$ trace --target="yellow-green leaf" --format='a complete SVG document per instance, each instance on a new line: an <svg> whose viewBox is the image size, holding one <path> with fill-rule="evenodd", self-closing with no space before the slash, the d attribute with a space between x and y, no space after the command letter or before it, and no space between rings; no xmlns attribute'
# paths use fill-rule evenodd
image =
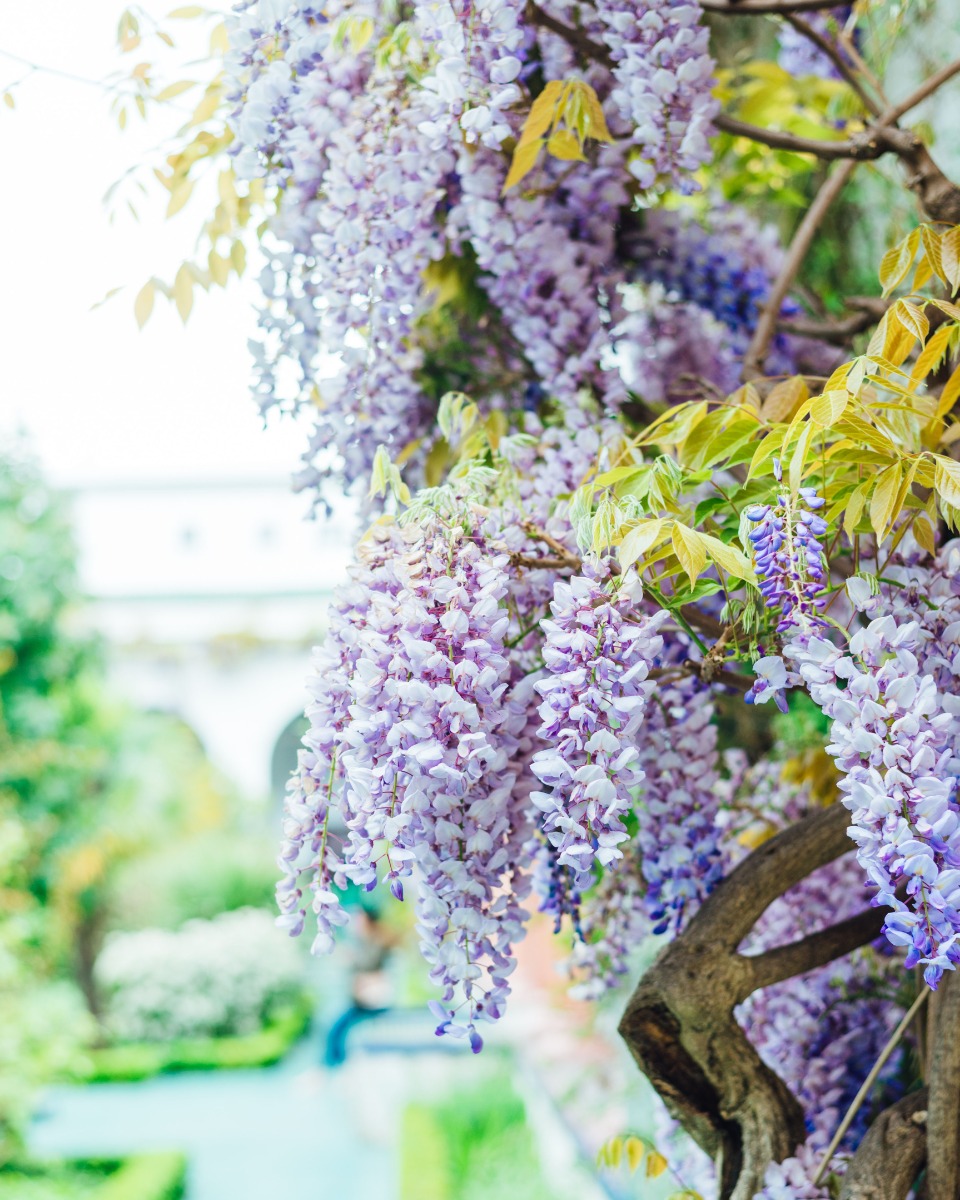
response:
<svg viewBox="0 0 960 1200"><path fill-rule="evenodd" d="M545 140L541 138L536 140L527 142L520 142L515 148L509 172L503 186L501 194L505 193L520 182L534 168Z"/></svg>
<svg viewBox="0 0 960 1200"><path fill-rule="evenodd" d="M155 95L154 99L159 102L165 102L173 99L194 87L198 86L196 81L185 80L181 80L165 87Z"/></svg>
<svg viewBox="0 0 960 1200"><path fill-rule="evenodd" d="M791 491L795 494L798 490L802 481L806 459L815 426L811 423L806 423L791 457L788 480Z"/></svg>
<svg viewBox="0 0 960 1200"><path fill-rule="evenodd" d="M183 322L186 322L192 309L193 299L194 276L188 264L184 263L179 267L173 286L173 296L177 310Z"/></svg>
<svg viewBox="0 0 960 1200"><path fill-rule="evenodd" d="M758 445L751 460L747 475L747 481L753 478L769 459L776 455L782 448L784 441L785 429L774 429L764 437Z"/></svg>
<svg viewBox="0 0 960 1200"><path fill-rule="evenodd" d="M679 562L693 585L706 566L707 556L706 548L702 535L676 521L672 533L672 546Z"/></svg>
<svg viewBox="0 0 960 1200"><path fill-rule="evenodd" d="M960 394L960 365L952 373L943 388L938 401L936 413L937 418L943 418L952 410Z"/></svg>
<svg viewBox="0 0 960 1200"><path fill-rule="evenodd" d="M881 472L877 478L870 504L870 518L871 524L878 538L882 538L891 520L897 495L901 484L901 468L899 463L894 463Z"/></svg>
<svg viewBox="0 0 960 1200"><path fill-rule="evenodd" d="M755 576L753 568L748 558L738 547L723 542L719 539L711 535L700 533L699 536L705 545L711 559L733 577L741 579L751 583L755 582Z"/></svg>
<svg viewBox="0 0 960 1200"><path fill-rule="evenodd" d="M639 1167L647 1150L646 1146L640 1138L633 1136L629 1136L626 1140L625 1145L628 1167L631 1172L635 1172Z"/></svg>
<svg viewBox="0 0 960 1200"><path fill-rule="evenodd" d="M138 326L142 329L152 313L155 297L155 286L153 281L148 281L139 291L134 302L134 313Z"/></svg>
<svg viewBox="0 0 960 1200"><path fill-rule="evenodd" d="M804 378L798 375L777 383L769 392L761 407L761 415L767 422L782 422L790 420L798 408L809 396L809 388Z"/></svg>
<svg viewBox="0 0 960 1200"><path fill-rule="evenodd" d="M864 509L868 490L870 485L870 481L866 481L858 486L851 495L848 501L844 515L843 522L844 531L848 538L852 540Z"/></svg>
<svg viewBox="0 0 960 1200"><path fill-rule="evenodd" d="M176 8L167 14L167 19L190 19L202 17L207 10L203 7L199 5L189 5Z"/></svg>
<svg viewBox="0 0 960 1200"><path fill-rule="evenodd" d="M916 383L938 367L947 351L950 339L957 327L953 325L944 325L931 336L918 357L911 374L911 380Z"/></svg>
<svg viewBox="0 0 960 1200"><path fill-rule="evenodd" d="M917 339L924 342L929 331L929 320L920 308L906 299L902 299L897 301L893 311L897 319L903 327Z"/></svg>
<svg viewBox="0 0 960 1200"><path fill-rule="evenodd" d="M850 400L850 391L838 389L826 392L811 401L810 413L811 421L818 426L824 428L832 427L840 419L847 407Z"/></svg>
<svg viewBox="0 0 960 1200"><path fill-rule="evenodd" d="M166 211L166 217L171 217L183 208L189 200L194 187L194 181L183 177L174 187L171 192Z"/></svg>
<svg viewBox="0 0 960 1200"><path fill-rule="evenodd" d="M3 95L3 103L11 110L15 109L15 100L13 95L7 90Z"/></svg>
<svg viewBox="0 0 960 1200"><path fill-rule="evenodd" d="M662 534L663 520L659 518L644 521L630 529L624 536L618 550L618 559L622 570L626 570L640 559L658 541Z"/></svg>
<svg viewBox="0 0 960 1200"><path fill-rule="evenodd" d="M533 103L521 131L519 146L543 138L553 122L556 110L564 89L563 81L554 80L548 82Z"/></svg>
<svg viewBox="0 0 960 1200"><path fill-rule="evenodd" d="M960 288L960 226L954 226L941 236L941 262L944 274L951 286L952 294Z"/></svg>
<svg viewBox="0 0 960 1200"><path fill-rule="evenodd" d="M919 230L914 230L900 243L884 254L880 264L879 277L885 296L895 289L907 275L913 262L919 240Z"/></svg>
<svg viewBox="0 0 960 1200"><path fill-rule="evenodd" d="M935 488L941 499L955 508L960 507L960 464L954 460L938 455L935 459Z"/></svg>
<svg viewBox="0 0 960 1200"><path fill-rule="evenodd" d="M669 1164L666 1158L657 1151L651 1149L647 1155L645 1173L648 1178L656 1178L663 1174L667 1169Z"/></svg>
<svg viewBox="0 0 960 1200"><path fill-rule="evenodd" d="M576 137L570 130L561 128L552 133L547 143L547 151L554 157L563 161L587 161L579 142Z"/></svg>

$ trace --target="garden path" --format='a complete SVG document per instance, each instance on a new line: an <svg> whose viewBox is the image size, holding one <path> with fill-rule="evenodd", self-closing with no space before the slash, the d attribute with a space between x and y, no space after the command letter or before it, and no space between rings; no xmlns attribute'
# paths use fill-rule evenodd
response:
<svg viewBox="0 0 960 1200"><path fill-rule="evenodd" d="M162 1076L138 1083L51 1087L31 1130L30 1149L38 1157L118 1156L138 1151L176 1149L189 1155L188 1200L396 1200L399 1178L396 1141L409 1064L399 1057L358 1055L335 1073L319 1067L320 1048L315 1038L308 1038L278 1067L246 1071L196 1072Z"/></svg>

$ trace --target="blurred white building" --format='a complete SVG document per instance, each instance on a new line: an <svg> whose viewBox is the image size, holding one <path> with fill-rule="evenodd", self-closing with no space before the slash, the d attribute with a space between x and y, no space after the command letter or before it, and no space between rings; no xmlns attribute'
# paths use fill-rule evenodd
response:
<svg viewBox="0 0 960 1200"><path fill-rule="evenodd" d="M305 520L306 500L291 493L288 480L282 477L90 483L71 490L83 588L89 599L89 621L108 639L113 686L138 707L175 713L196 731L211 759L248 797L257 799L276 794L293 765L311 647L321 635L329 592L345 575L355 523L348 509L330 519Z"/></svg>

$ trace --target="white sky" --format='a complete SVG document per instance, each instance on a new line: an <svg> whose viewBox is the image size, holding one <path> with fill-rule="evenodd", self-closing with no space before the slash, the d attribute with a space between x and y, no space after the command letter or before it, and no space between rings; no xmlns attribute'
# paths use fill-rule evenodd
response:
<svg viewBox="0 0 960 1200"><path fill-rule="evenodd" d="M110 184L185 119L182 113L166 113L146 129L136 113L121 134L100 89L39 72L15 89L16 111L0 106L0 140L4 165L0 198L2 286L0 290L0 434L18 426L27 430L52 482L69 485L119 480L264 476L284 478L296 468L304 436L288 423L265 432L249 394L247 340L254 328L255 269L242 287L197 294L187 327L162 297L142 334L131 311L139 285L154 274L169 280L189 252L204 211L197 198L168 223L163 216L166 193L157 184L142 204L139 224L123 208L111 226L102 198ZM155 43L121 58L115 45L117 23L124 6L119 0L0 0L0 49L49 67L97 79L155 55ZM20 65L0 55L0 91L24 73ZM177 0L148 0L144 7L162 17ZM178 21L167 27L196 41L195 22ZM127 289L95 312L90 306L120 284Z"/></svg>

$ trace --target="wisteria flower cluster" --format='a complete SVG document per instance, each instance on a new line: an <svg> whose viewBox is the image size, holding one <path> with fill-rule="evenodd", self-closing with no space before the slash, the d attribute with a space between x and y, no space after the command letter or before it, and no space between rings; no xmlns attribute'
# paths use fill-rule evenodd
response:
<svg viewBox="0 0 960 1200"><path fill-rule="evenodd" d="M937 676L924 667L955 659L959 627L954 621L928 630L919 620L899 618L890 612L875 617L842 648L821 637L800 638L784 647L815 701L833 721L829 749L842 773L843 800L851 812L851 835L857 844L859 860L876 892L876 900L894 910L886 919L886 935L894 945L908 947L907 965L923 964L925 981L935 987L945 969L953 970L960 961L960 815L956 794L960 765L956 753L960 697L939 688ZM939 575L956 551L953 547L934 572Z"/></svg>
<svg viewBox="0 0 960 1200"><path fill-rule="evenodd" d="M532 799L545 814L544 828L559 865L569 868L582 880L595 862L607 867L623 854L618 846L628 837L622 818L631 806L633 791L644 779L635 742L653 686L646 679L664 644L657 631L666 613L639 622L628 615L640 598L635 580L618 580L612 593L601 581L584 576L557 585L550 618L541 623L545 634L544 659L549 675L536 686L542 696L540 736L551 744L534 755L531 770L549 790L534 792Z"/></svg>
<svg viewBox="0 0 960 1200"><path fill-rule="evenodd" d="M605 27L603 36L613 58L615 86L611 96L624 120L634 127L632 137L639 148L629 167L642 188L652 187L664 174L683 192L694 187L691 173L708 160L711 126L718 107L712 95L714 63L709 53L709 35L702 23L700 5L690 0L632 3L624 0L600 0L596 10Z"/></svg>

